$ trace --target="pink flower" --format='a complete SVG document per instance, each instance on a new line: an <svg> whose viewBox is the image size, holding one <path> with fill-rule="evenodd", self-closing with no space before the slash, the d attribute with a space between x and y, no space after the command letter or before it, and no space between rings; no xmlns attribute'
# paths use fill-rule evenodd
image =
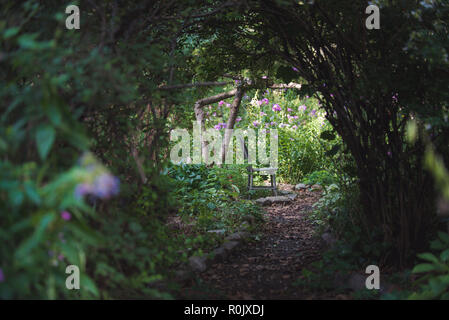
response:
<svg viewBox="0 0 449 320"><path fill-rule="evenodd" d="M71 218L71 214L67 211L62 211L61 214L61 218L64 220L69 221Z"/></svg>
<svg viewBox="0 0 449 320"><path fill-rule="evenodd" d="M0 267L0 284L2 281L3 283L5 279L4 274L2 269Z"/></svg>
<svg viewBox="0 0 449 320"><path fill-rule="evenodd" d="M298 107L298 111L305 111L307 107L304 105L302 105Z"/></svg>
<svg viewBox="0 0 449 320"><path fill-rule="evenodd" d="M294 111L290 108L287 108L288 113L289 112L290 112Z"/></svg>
<svg viewBox="0 0 449 320"><path fill-rule="evenodd" d="M265 112L261 111L260 114L262 116L267 115Z"/></svg>
<svg viewBox="0 0 449 320"><path fill-rule="evenodd" d="M219 101L218 104L220 106L222 106L224 103L224 101Z"/></svg>

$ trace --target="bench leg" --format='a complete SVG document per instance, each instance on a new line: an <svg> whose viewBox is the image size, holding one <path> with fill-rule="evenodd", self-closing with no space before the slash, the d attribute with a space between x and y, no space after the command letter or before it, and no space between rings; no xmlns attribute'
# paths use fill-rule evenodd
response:
<svg viewBox="0 0 449 320"><path fill-rule="evenodd" d="M276 179L275 175L270 175L271 177L271 184L272 190L275 196L279 195L278 194L277 192Z"/></svg>
<svg viewBox="0 0 449 320"><path fill-rule="evenodd" d="M253 176L251 171L249 174L248 172L248 199L250 199L251 195L250 193L252 189L253 185Z"/></svg>

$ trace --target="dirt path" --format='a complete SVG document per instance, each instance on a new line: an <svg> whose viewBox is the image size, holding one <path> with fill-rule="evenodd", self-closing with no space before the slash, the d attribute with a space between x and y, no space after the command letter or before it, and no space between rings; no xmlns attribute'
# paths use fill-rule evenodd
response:
<svg viewBox="0 0 449 320"><path fill-rule="evenodd" d="M304 191L299 192L295 200L287 204L275 204L271 206L265 207L267 220L261 232L261 241L254 241L243 245L232 254L225 262L213 264L207 271L200 275L195 286L184 291L184 295L190 298L207 299L303 299L307 298L294 284L304 267L320 258L321 242L314 235L313 228L306 218L307 213L320 196L319 192Z"/></svg>

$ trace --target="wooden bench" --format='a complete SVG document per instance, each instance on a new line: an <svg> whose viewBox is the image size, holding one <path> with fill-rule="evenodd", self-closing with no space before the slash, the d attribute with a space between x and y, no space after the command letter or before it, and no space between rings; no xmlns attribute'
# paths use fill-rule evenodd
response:
<svg viewBox="0 0 449 320"><path fill-rule="evenodd" d="M240 137L240 141L243 151L244 155L244 159L248 164L247 168L248 176L248 183L247 187L249 192L251 192L251 190L264 189L272 190L273 194L276 196L278 195L277 190L276 180L276 176L277 168L269 167L255 168L250 164L251 158L250 160L248 149L242 137ZM254 186L254 173L257 172L262 175L270 175L270 186ZM250 199L250 193L248 197Z"/></svg>

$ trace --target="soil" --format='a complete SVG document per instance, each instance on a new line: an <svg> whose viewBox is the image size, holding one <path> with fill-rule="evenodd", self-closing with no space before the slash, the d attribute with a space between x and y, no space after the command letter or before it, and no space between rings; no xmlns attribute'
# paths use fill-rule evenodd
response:
<svg viewBox="0 0 449 320"><path fill-rule="evenodd" d="M213 264L203 273L198 275L193 284L181 290L181 299L265 299L269 300L286 299L305 299L310 298L296 286L295 282L301 274L301 271L311 263L320 259L323 248L322 241L316 234L312 225L307 219L308 213L312 210L312 206L320 197L320 191L299 190L296 199L286 204L275 204L265 207L266 215L266 222L260 232L260 241L251 241L243 244L230 255L226 261ZM287 189L291 192L291 186L280 186L280 189Z"/></svg>

